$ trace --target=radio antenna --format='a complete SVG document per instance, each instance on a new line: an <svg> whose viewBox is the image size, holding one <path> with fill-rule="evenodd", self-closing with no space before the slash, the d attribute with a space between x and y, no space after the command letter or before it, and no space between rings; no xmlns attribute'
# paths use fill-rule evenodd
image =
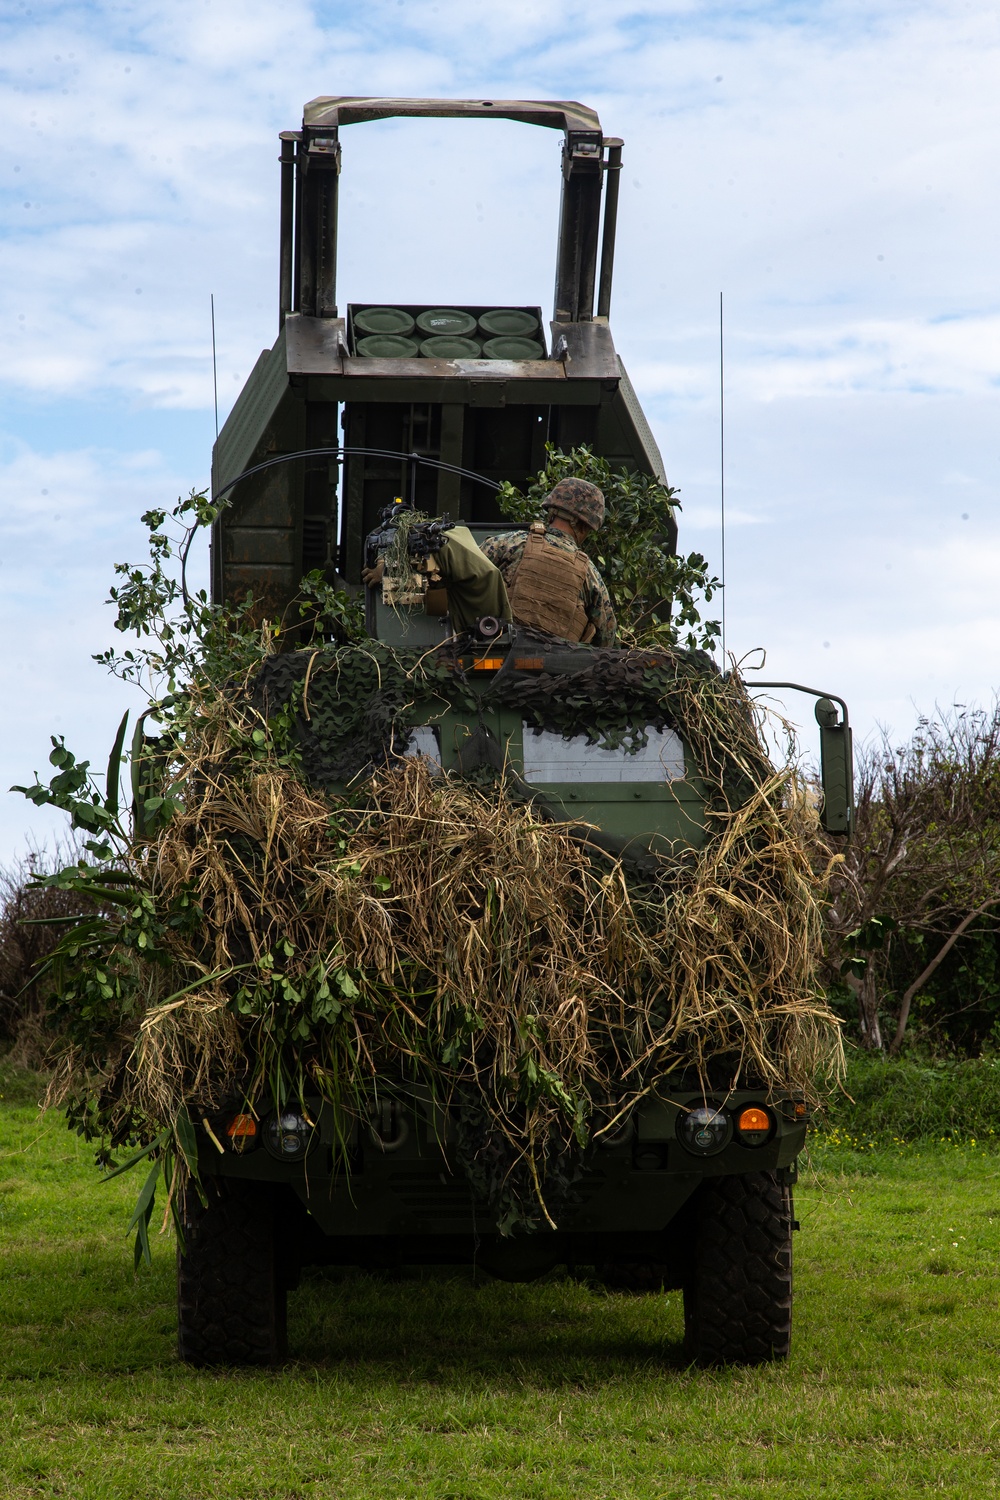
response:
<svg viewBox="0 0 1000 1500"><path fill-rule="evenodd" d="M725 499L725 414L724 391L724 346L723 295L720 291L719 300L719 405L720 427L720 506L721 528L721 582L722 604L721 610L723 673L725 673L727 657L726 616L726 522Z"/></svg>
<svg viewBox="0 0 1000 1500"><path fill-rule="evenodd" d="M210 294L211 310L212 353L213 367L213 382L216 442L219 436L218 403L217 374L216 339L214 303L214 293Z"/></svg>

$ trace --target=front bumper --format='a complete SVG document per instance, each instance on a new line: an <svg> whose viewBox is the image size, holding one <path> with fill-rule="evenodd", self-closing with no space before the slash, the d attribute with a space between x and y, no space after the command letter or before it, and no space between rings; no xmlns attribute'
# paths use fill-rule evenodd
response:
<svg viewBox="0 0 1000 1500"><path fill-rule="evenodd" d="M382 1119L372 1124L339 1122L331 1105L317 1103L310 1117L316 1122L308 1152L298 1163L277 1159L260 1144L264 1130L241 1150L231 1149L223 1117L213 1123L213 1139L201 1131L199 1162L204 1174L284 1184L293 1189L323 1234L339 1238L403 1237L408 1240L446 1236L486 1236L497 1232L496 1215L475 1194L455 1152L455 1127L446 1110L412 1097L396 1100L389 1130ZM706 1177L792 1169L804 1144L807 1127L802 1105L791 1099L767 1103L774 1129L766 1143L748 1146L735 1136L713 1155L697 1155L685 1146L678 1132L679 1120L705 1100L700 1089L663 1090L641 1102L628 1122L588 1148L573 1187L553 1211L558 1233L572 1235L632 1235L662 1232ZM745 1106L764 1104L761 1091L742 1090L712 1101L735 1118Z"/></svg>

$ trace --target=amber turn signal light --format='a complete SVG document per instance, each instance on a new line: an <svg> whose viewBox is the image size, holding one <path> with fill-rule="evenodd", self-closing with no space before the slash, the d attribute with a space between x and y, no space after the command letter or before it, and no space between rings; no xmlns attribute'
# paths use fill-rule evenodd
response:
<svg viewBox="0 0 1000 1500"><path fill-rule="evenodd" d="M226 1127L226 1134L229 1139L231 1148L238 1153L242 1153L255 1144L258 1129L256 1121L252 1115L241 1113L233 1116L229 1121Z"/></svg>
<svg viewBox="0 0 1000 1500"><path fill-rule="evenodd" d="M764 1144L771 1135L772 1121L769 1111L760 1106L747 1106L742 1109L737 1117L736 1125L737 1135L744 1145L755 1146Z"/></svg>

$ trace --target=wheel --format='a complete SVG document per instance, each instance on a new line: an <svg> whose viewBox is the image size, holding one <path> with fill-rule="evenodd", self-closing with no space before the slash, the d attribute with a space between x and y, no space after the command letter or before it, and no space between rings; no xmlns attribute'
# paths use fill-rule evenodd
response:
<svg viewBox="0 0 1000 1500"><path fill-rule="evenodd" d="M790 1350L792 1295L792 1207L790 1186L770 1171L710 1179L703 1184L692 1206L693 1258L684 1291L685 1352L700 1365L759 1364L787 1358Z"/></svg>
<svg viewBox="0 0 1000 1500"><path fill-rule="evenodd" d="M193 1365L266 1365L282 1360L286 1351L286 1290L278 1253L275 1193L268 1185L215 1179L206 1184L209 1205L205 1208L192 1184L188 1186L183 1205L184 1251L178 1247L177 1270L178 1302L178 1350L181 1360Z"/></svg>

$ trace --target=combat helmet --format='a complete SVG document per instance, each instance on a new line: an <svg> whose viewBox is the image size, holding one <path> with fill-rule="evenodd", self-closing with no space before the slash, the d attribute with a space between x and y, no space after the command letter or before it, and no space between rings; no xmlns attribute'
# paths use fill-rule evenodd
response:
<svg viewBox="0 0 1000 1500"><path fill-rule="evenodd" d="M566 478L559 481L541 503L543 508L558 510L594 530L598 530L602 526L605 515L605 503L603 493L597 485L579 478Z"/></svg>

